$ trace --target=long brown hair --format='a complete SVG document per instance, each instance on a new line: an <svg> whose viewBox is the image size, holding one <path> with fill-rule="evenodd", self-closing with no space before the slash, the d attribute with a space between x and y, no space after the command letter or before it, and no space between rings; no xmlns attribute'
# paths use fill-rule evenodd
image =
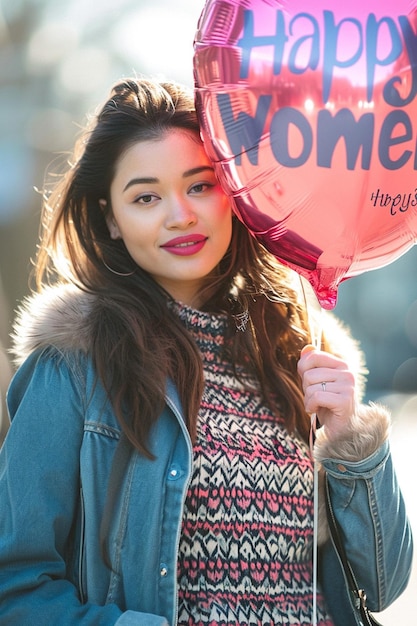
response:
<svg viewBox="0 0 417 626"><path fill-rule="evenodd" d="M149 431L162 410L167 376L177 385L191 438L195 437L197 416L204 384L201 359L194 341L167 305L168 294L141 268L134 264L122 241L111 239L99 201L104 198L110 205L110 187L119 158L136 142L158 138L172 128L193 131L199 141L199 128L192 91L173 83L161 83L140 79L129 79L115 85L107 101L78 140L70 167L45 198L42 222L43 228L35 275L38 287L52 280L71 282L97 296L99 306L93 318L92 356L97 373L108 393L119 421L129 440L143 455L153 456L148 447ZM293 273L278 263L249 233L238 219L234 217L231 242L227 252L202 293L203 309L213 312L230 311L230 300L248 308L251 322L245 333L230 333L230 350L234 363L245 362L257 375L266 401L285 421L289 431L297 430L304 439L308 439L309 419L305 412L296 365L302 347L308 339L308 329L303 305L292 285Z"/></svg>

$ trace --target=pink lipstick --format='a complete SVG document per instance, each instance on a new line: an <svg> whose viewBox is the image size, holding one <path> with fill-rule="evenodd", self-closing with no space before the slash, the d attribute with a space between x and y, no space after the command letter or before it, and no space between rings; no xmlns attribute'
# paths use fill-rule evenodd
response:
<svg viewBox="0 0 417 626"><path fill-rule="evenodd" d="M180 256L190 256L199 252L204 246L208 238L200 234L195 234L191 235L187 235L175 238L166 242L160 247L173 254Z"/></svg>

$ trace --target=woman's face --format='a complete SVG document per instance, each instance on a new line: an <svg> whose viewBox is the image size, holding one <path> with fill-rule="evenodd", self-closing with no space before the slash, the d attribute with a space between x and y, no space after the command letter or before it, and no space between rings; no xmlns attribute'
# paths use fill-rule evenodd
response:
<svg viewBox="0 0 417 626"><path fill-rule="evenodd" d="M133 145L119 160L110 189L111 209L106 219L112 239L121 238L134 261L151 275L175 299L191 305L198 305L198 293L204 278L212 272L224 255L230 243L232 230L232 213L229 201L220 187L208 158L200 141L191 131L173 130L164 134L161 139L139 142Z"/></svg>

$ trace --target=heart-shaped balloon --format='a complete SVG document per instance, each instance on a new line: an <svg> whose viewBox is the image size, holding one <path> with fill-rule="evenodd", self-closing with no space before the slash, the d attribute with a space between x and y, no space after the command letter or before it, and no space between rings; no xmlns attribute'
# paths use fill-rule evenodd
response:
<svg viewBox="0 0 417 626"><path fill-rule="evenodd" d="M353 0L349 2L290 0L208 0L200 17L194 44L194 69L197 105L205 146L225 190L231 197L235 212L255 237L281 261L309 280L322 307L332 309L336 304L338 287L341 281L392 262L417 242L417 0Z"/></svg>

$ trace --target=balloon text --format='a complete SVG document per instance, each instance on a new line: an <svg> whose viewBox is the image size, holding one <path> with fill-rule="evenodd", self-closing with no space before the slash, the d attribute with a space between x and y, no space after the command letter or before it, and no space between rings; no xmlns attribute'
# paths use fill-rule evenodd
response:
<svg viewBox="0 0 417 626"><path fill-rule="evenodd" d="M340 108L335 114L327 107L317 111L314 117L309 110L304 114L299 107L277 105L277 97L260 93L254 116L244 111L237 112L231 94L217 94L217 103L231 150L235 156L235 164L240 166L243 152L254 166L258 164L258 149L261 138L269 129L271 150L277 163L290 168L300 167L308 161L314 149L316 166L331 169L334 152L342 139L345 145L347 170L369 170L375 157L386 170L398 170L408 164L417 169L417 141L410 116L402 109L415 99L417 91L417 36L406 16L376 18L374 14L369 15L363 25L359 19L348 16L337 23L332 11L323 11L324 34L321 41L320 24L318 18L305 12L296 14L287 22L283 10L276 11L275 31L272 35L255 34L255 11L245 9L243 32L236 44L241 50L240 79L247 79L250 73L252 51L261 48L272 48L271 68L273 75L278 75L285 69L289 74L298 75L321 68L322 84L321 104L326 105L329 100L336 70L341 72L365 60L366 72L366 91L368 102L373 98L377 69L394 65L402 55L407 54L412 71L407 94L400 92L401 76L391 76L383 86L382 96L388 108L393 107L383 119L379 107L377 112L354 113L351 107ZM341 47L341 38L347 25L356 31L356 39L350 31L348 53L345 42ZM303 22L302 35L297 38L290 37L297 29L297 22ZM342 46L346 57L342 61L338 56L338 51ZM299 140L296 152L291 138L294 134ZM380 52L382 39L384 43L384 53Z"/></svg>
<svg viewBox="0 0 417 626"><path fill-rule="evenodd" d="M412 122L407 113L401 110L393 110L383 119L381 127L377 128L375 113L365 113L357 119L349 108L342 108L334 115L326 109L319 111L317 117L317 128L315 132L307 116L295 107L284 107L273 113L270 125L270 143L272 152L276 162L290 168L296 168L305 164L311 156L316 135L316 163L319 167L331 168L333 155L340 139L344 139L346 150L346 169L355 170L359 155L361 151L360 168L364 170L370 170L375 135L379 136L377 150L380 164L387 170L396 170L402 168L414 156L412 169L417 169L417 146L413 145L413 149L405 149L395 158L391 156L391 148L414 141ZM231 95L227 94L217 94L217 103L230 147L235 156L235 165L241 165L243 152L254 166L258 164L259 143L266 130L265 126L273 96L267 95L260 95L254 117L245 112L240 112L234 117ZM301 138L302 146L296 154L291 153L292 143L290 139L290 132L296 130Z"/></svg>
<svg viewBox="0 0 417 626"><path fill-rule="evenodd" d="M287 27L284 11L278 10L276 14L275 32L271 35L255 35L255 16L253 10L245 10L244 15L244 26L243 35L236 44L242 51L240 78L247 78L249 74L251 52L255 48L268 46L273 48L273 62L272 67L274 75L279 75L282 70L285 52L288 58L287 67L292 74L301 74L308 69L316 70L320 62L320 51L322 48L322 83L323 105L329 101L335 70L354 67L365 56L366 68L367 100L372 100L376 69L392 65L404 53L402 40L410 61L417 61L417 36L406 16L398 16L398 26L392 17L386 16L378 20L374 14L369 15L365 24L353 17L347 17L336 23L333 11L323 11L324 36L321 42L320 25L318 19L306 12L300 13L291 18ZM413 100L417 92L417 63L413 63L413 78L410 92L405 98L401 97L394 85L402 80L397 76L391 77L384 90L384 98L390 106L404 106ZM343 60L338 58L341 39L346 49L346 37L342 31L346 25L352 26L357 34L357 46L349 58ZM289 45L290 36L286 33L293 33L302 19L304 30L306 20L311 26L311 34L303 34ZM390 48L383 57L378 55L378 48L382 39L386 39L386 30L389 34ZM299 54L308 48L309 43L309 56ZM350 33L349 42L356 39Z"/></svg>

